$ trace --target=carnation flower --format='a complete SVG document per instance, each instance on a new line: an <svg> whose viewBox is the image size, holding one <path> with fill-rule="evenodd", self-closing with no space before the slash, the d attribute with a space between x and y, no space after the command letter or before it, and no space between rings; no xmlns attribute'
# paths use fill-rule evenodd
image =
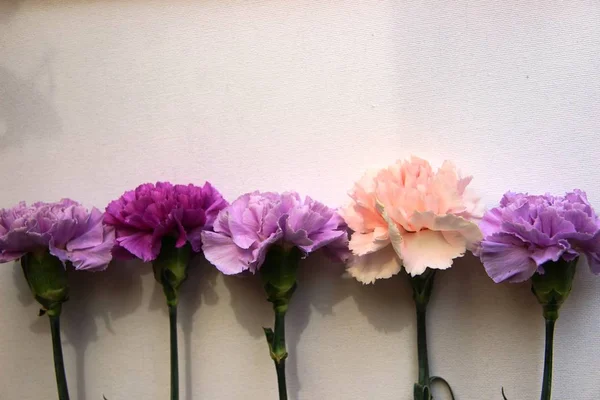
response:
<svg viewBox="0 0 600 400"><path fill-rule="evenodd" d="M348 255L346 226L342 218L332 209L308 197L303 200L296 192L287 192L282 194L253 192L241 196L219 214L214 224L214 232L206 231L201 234L206 258L225 274L237 274L247 270L255 273L264 262L267 252L273 244L298 248L306 255L324 247L337 260L345 260Z"/></svg>
<svg viewBox="0 0 600 400"><path fill-rule="evenodd" d="M160 253L163 237L176 237L176 247L180 248L189 242L194 252L202 251L201 232L206 229L211 229L217 215L227 204L220 193L208 182L201 187L191 185L176 185L166 182L159 182L155 185L151 183L143 184L139 186L134 190L126 192L118 199L110 203L106 208L105 223L114 226L116 230L116 243L115 254L121 256L134 256L146 261L154 261Z"/></svg>
<svg viewBox="0 0 600 400"><path fill-rule="evenodd" d="M191 185L174 185L168 182L142 184L134 190L126 192L118 199L110 203L106 208L105 223L114 226L116 230L116 239L115 254L124 257L134 256L147 262L151 261L156 281L162 285L169 311L171 366L171 400L179 399L178 345L177 338L177 309L181 284L187 279L187 270L193 252L197 253L202 250L201 234L204 230L211 229L220 210L228 205L219 192L207 182L201 187Z"/></svg>
<svg viewBox="0 0 600 400"><path fill-rule="evenodd" d="M62 306L69 298L69 289L66 266L69 262L77 270L104 270L111 260L111 252L115 237L114 230L102 224L103 214L94 207L90 212L78 203L67 198L54 203L37 202L30 206L23 202L12 208L0 210L0 262L7 262L19 259L26 280L34 297L42 306L40 315L47 314L50 320L58 398L67 400L69 396L63 358L60 331L60 317Z"/></svg>
<svg viewBox="0 0 600 400"><path fill-rule="evenodd" d="M478 198L467 188L472 178L459 176L453 163L446 161L438 171L434 171L427 161L412 156L411 161L402 161L382 170L367 173L350 191L351 203L340 212L353 232L349 246L355 256L348 270L350 274L363 283L371 283L380 278L388 278L400 271L402 265L411 276L423 274L426 269L445 269L450 267L454 259L463 255L467 249L472 249L481 238L481 234L474 220L481 217Z"/></svg>
<svg viewBox="0 0 600 400"><path fill-rule="evenodd" d="M6 262L18 259L28 253L49 251L51 255L55 256L65 264L69 261L76 269L87 270L100 270L105 269L111 260L111 252L114 242L114 230L102 224L103 215L98 209L92 208L90 212L80 204L70 199L63 199L59 202L51 203L37 202L30 206L23 202L12 208L0 210L0 262Z"/></svg>
<svg viewBox="0 0 600 400"><path fill-rule="evenodd" d="M585 256L592 271L600 275L600 220L589 203L585 193L579 189L561 196L543 195L536 196L509 192L504 195L499 206L488 211L481 222L480 227L484 235L478 251L487 273L497 283L502 281L521 282L528 280L537 272L544 274L543 264L550 261L556 262L560 260L569 261L575 260L580 254Z"/></svg>
<svg viewBox="0 0 600 400"><path fill-rule="evenodd" d="M275 316L274 328L263 328L269 348L269 352L274 362L277 374L279 395L280 399L287 399L287 392L285 372L285 362L288 356L285 341L285 316L293 294L297 286L297 272L300 259L319 249L324 249L336 260L346 260L349 254L347 247L348 240L346 224L336 211L308 197L302 199L296 192L276 193L252 192L241 196L228 207L220 212L214 224L214 232L206 231L202 233L203 249L207 259L225 274L237 274L247 271L260 273L268 301L272 303Z"/></svg>

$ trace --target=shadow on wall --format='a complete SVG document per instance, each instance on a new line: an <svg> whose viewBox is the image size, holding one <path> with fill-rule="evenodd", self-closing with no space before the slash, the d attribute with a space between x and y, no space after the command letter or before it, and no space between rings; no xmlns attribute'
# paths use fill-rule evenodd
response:
<svg viewBox="0 0 600 400"><path fill-rule="evenodd" d="M54 85L50 68L51 56L46 56L30 75L30 77L25 79L19 77L7 68L0 66L0 150L17 145L26 139L31 140L48 139L59 135L62 131L62 123L51 101L51 96L54 91ZM44 85L44 79L48 89L45 95L41 89Z"/></svg>
<svg viewBox="0 0 600 400"><path fill-rule="evenodd" d="M185 362L184 374L180 374L180 385L185 388L185 400L193 400L192 382L197 381L197 377L193 377L192 364L192 336L194 320L194 316L202 304L213 305L218 304L218 296L215 290L216 280L218 272L202 255L195 255L188 268L188 279L182 284L178 309L178 323L183 333L183 346L179 345L180 360ZM168 323L168 310L162 286L155 282L149 308L151 310L159 310L164 317L165 327ZM152 269L151 264L147 264L145 269L151 273Z"/></svg>
<svg viewBox="0 0 600 400"><path fill-rule="evenodd" d="M0 24L7 22L18 10L23 0L2 0L0 3Z"/></svg>
<svg viewBox="0 0 600 400"><path fill-rule="evenodd" d="M192 336L194 317L202 304L209 305L216 305L218 302L218 296L215 290L216 280L219 271L211 265L206 260L203 255L197 255L191 262L188 272L188 280L182 285L179 309L179 315L182 317L178 320L184 335L183 352L183 358L185 362L185 370L183 376L182 386L185 387L185 400L193 400L193 382L198 382L197 375L194 376L192 368L193 361L192 356ZM163 307L166 315L166 308L164 305L164 296L161 289L161 299L163 303Z"/></svg>
<svg viewBox="0 0 600 400"><path fill-rule="evenodd" d="M501 398L500 391L503 386L505 390L511 390L511 384L518 379L518 375L490 375L490 371L501 369L505 371L516 371L514 361L515 342L522 344L534 344L540 342L542 330L538 329L541 316L541 308L531 293L529 284L496 284L490 279L478 258L469 253L467 255L454 261L452 268L438 272L428 311L429 354L444 354L453 360L448 362L439 356L430 358L431 373L445 378L450 382L465 382L492 381L498 392L493 395ZM453 387L457 396L470 398L475 395L477 388ZM520 334L517 340L502 340L507 327L511 327ZM481 349L494 348L495 357L481 357ZM434 386L434 395L442 396L445 391L444 385ZM533 351L530 365L536 365L539 360ZM461 368L462 365L478 366L477 370ZM513 397L523 398L513 391ZM474 392L465 394L465 390Z"/></svg>
<svg viewBox="0 0 600 400"><path fill-rule="evenodd" d="M300 398L301 384L298 372L298 357L302 357L297 350L298 344L314 310L323 315L334 315L334 306L349 297L353 297L360 311L376 329L386 332L400 331L410 323L414 313L408 282L404 279L390 279L377 282L377 286L371 285L363 286L352 278L343 279L344 269L342 265L333 263L322 254L316 253L302 261L298 275L298 288L293 297L286 319L286 341L289 357L286 365L287 371L288 389L291 398ZM273 327L273 313L258 276L248 275L225 277L224 282L230 293L231 299L231 307L234 311L237 320L254 338L264 338L262 327ZM386 315L398 315L393 319L384 318ZM265 342L265 358L267 353Z"/></svg>
<svg viewBox="0 0 600 400"><path fill-rule="evenodd" d="M86 391L86 362L85 355L88 345L98 339L97 332L97 320L102 320L108 331L112 333L111 322L135 312L141 304L142 294L142 275L149 272L138 262L129 262L116 268L113 263L105 272L70 271L69 275L70 291L70 300L64 305L61 320L61 325L63 333L63 340L72 344L76 355L75 363L72 367L77 371L69 383L72 393L76 382L76 398L80 400L87 400ZM15 264L14 273L15 283L19 290L19 301L25 305L32 304L34 300L20 267ZM31 326L31 330L40 334L49 335L47 317L36 319ZM91 398L101 398L101 392Z"/></svg>

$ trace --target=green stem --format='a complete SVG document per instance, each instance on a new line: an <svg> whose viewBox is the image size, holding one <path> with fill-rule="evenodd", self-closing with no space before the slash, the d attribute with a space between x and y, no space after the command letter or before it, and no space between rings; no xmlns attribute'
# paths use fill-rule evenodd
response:
<svg viewBox="0 0 600 400"><path fill-rule="evenodd" d="M277 375L278 384L279 398L281 400L287 400L287 392L285 372L285 360L283 360L279 363L275 362L275 364Z"/></svg>
<svg viewBox="0 0 600 400"><path fill-rule="evenodd" d="M556 319L552 318L546 318L545 322L546 326L546 336L545 349L544 368L542 390L541 396L541 400L551 400L552 373L553 365L553 349L554 335L555 325Z"/></svg>
<svg viewBox="0 0 600 400"><path fill-rule="evenodd" d="M179 383L178 360L177 328L177 305L169 305L170 334L170 350L171 380L171 400L179 400Z"/></svg>
<svg viewBox="0 0 600 400"><path fill-rule="evenodd" d="M53 347L54 363L58 394L58 400L69 400L69 396L63 358L62 346L60 332L60 315L49 314Z"/></svg>
<svg viewBox="0 0 600 400"><path fill-rule="evenodd" d="M430 380L428 358L426 327L426 307L417 307L417 336L418 358L419 374L418 383L423 386L430 386Z"/></svg>
<svg viewBox="0 0 600 400"><path fill-rule="evenodd" d="M427 343L426 320L426 310L431 296L435 274L435 270L427 268L421 275L413 277L409 277L413 291L413 298L416 306L417 328L418 373L418 381L414 386L414 400L431 400L431 391L430 389L431 379L429 375L429 369Z"/></svg>
<svg viewBox="0 0 600 400"><path fill-rule="evenodd" d="M279 397L280 400L287 400L287 391L285 371L285 362L287 355L285 339L285 312L275 311L275 321L273 343L274 354L285 354L285 356L280 358L275 358L274 361L277 374Z"/></svg>

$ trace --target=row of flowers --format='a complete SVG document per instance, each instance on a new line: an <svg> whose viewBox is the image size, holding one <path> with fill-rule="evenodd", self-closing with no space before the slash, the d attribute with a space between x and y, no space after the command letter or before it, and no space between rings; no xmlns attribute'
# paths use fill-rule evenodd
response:
<svg viewBox="0 0 600 400"><path fill-rule="evenodd" d="M20 259L25 277L44 314L50 317L59 400L69 399L60 343L60 315L62 306L69 296L67 268L95 271L104 270L113 258L136 258L152 263L155 279L163 287L169 311L171 332L171 400L179 399L176 322L180 286L186 280L188 263L193 254L201 253L224 274L259 273L264 284L267 300L273 304L275 319L274 328L264 328L270 354L276 368L280 399L287 399L285 372L285 315L296 287L296 278L299 261L320 248L335 260L347 263L347 273L366 284L397 275L404 269L412 286L416 310L419 375L413 394L415 400L431 400L431 384L439 381L451 387L443 378L430 376L427 355L426 312L436 272L451 267L454 260L469 251L480 257L487 273L496 282L531 282L533 292L542 306L547 339L541 400L550 400L551 393L553 332L559 309L570 292L577 261L583 255L594 274L600 274L600 221L582 190L575 190L562 196L505 193L498 206L485 212L478 197L468 188L472 177L461 177L453 163L446 161L437 171L425 160L414 157L380 170L367 172L349 192L350 203L338 211L297 193L252 192L241 196L229 204L209 182L201 186L165 183L144 184L112 201L103 213L94 207L89 211L77 202L67 199L54 203L20 204L0 211L0 263Z"/></svg>

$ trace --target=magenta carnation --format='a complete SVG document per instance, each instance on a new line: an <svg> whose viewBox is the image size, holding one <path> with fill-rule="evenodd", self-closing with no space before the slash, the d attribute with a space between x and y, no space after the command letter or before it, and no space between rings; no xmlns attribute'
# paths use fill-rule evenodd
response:
<svg viewBox="0 0 600 400"><path fill-rule="evenodd" d="M102 224L103 214L94 207L90 212L78 203L69 199L63 199L59 202L51 203L37 202L30 206L23 202L12 208L0 210L0 262L9 262L20 258L29 252L48 251L64 263L71 262L76 269L85 270L104 270L111 260L111 250L114 244L114 230Z"/></svg>
<svg viewBox="0 0 600 400"><path fill-rule="evenodd" d="M339 260L345 260L349 257L347 228L346 224L336 211L308 197L303 200L296 192L287 192L282 194L253 192L241 196L219 214L214 226L214 232L206 231L202 233L203 248L206 258L225 274L236 274L248 270L255 272L260 268L270 247L275 244L299 248L305 255L324 247L330 255Z"/></svg>
<svg viewBox="0 0 600 400"><path fill-rule="evenodd" d="M521 282L531 278L535 272L543 273L543 264L550 261L556 262L560 259L571 261L584 254L593 273L600 274L600 221L582 190L576 190L563 196L541 195L536 196L509 192L504 195L499 206L488 211L479 225L484 237L479 248L479 254L489 276L496 282L506 281Z"/></svg>
<svg viewBox="0 0 600 400"><path fill-rule="evenodd" d="M110 203L106 208L105 223L114 226L116 230L116 239L115 254L122 256L134 256L146 261L153 261L160 254L162 239L167 236L176 237L176 247L181 248L188 242L196 253L202 250L201 234L203 230L211 229L220 210L228 205L219 192L208 182L201 187L193 185L174 185L168 182L159 182L155 184L148 183L140 185L134 190L126 192L118 199Z"/></svg>

